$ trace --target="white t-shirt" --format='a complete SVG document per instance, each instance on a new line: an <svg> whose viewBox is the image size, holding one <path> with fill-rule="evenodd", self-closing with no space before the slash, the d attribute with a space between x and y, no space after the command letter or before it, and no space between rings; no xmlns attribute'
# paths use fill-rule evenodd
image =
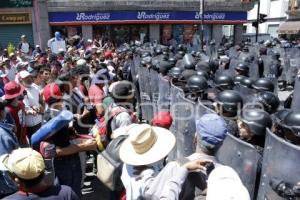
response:
<svg viewBox="0 0 300 200"><path fill-rule="evenodd" d="M26 54L29 53L29 43L25 42L27 43L23 43L22 41L21 48L21 52Z"/></svg>
<svg viewBox="0 0 300 200"><path fill-rule="evenodd" d="M23 102L25 105L25 109L26 111L31 110L33 106L38 107L36 106L40 107L39 98L39 91L36 87L32 86L26 88L27 95L25 95ZM32 127L37 125L42 122L42 115L40 114L36 114L38 115L26 115L25 118L25 125L29 127Z"/></svg>

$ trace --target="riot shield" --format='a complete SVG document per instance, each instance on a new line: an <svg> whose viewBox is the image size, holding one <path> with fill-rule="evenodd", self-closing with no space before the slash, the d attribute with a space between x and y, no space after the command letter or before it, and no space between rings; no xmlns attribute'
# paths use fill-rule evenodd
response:
<svg viewBox="0 0 300 200"><path fill-rule="evenodd" d="M153 117L153 106L151 100L151 88L149 82L150 84L150 74L149 69L148 69L144 67L140 67L139 70L139 83L140 93L141 105L142 117L144 120L151 121L151 120Z"/></svg>
<svg viewBox="0 0 300 200"><path fill-rule="evenodd" d="M298 94L300 91L300 78L296 78L295 81L294 89L294 93L291 106L291 109L297 111L295 110L300 110L300 94Z"/></svg>
<svg viewBox="0 0 300 200"><path fill-rule="evenodd" d="M171 83L170 86L170 112L173 118L173 120L172 124L170 128L170 130L175 136L177 140L177 135L179 134L178 129L179 131L179 118L176 116L180 116L180 114L177 109L176 106L180 100L179 101L180 96L183 96L184 94L183 90L178 87L177 87ZM171 160L176 160L177 156L177 144L167 157Z"/></svg>
<svg viewBox="0 0 300 200"><path fill-rule="evenodd" d="M267 132L264 151L261 177L258 194L258 198L256 199L263 200L281 200L286 199L277 195L271 187L269 182L275 178L281 181L287 182L293 184L297 184L300 180L300 164L299 159L300 151L300 147L292 144L288 142L277 136L269 130Z"/></svg>
<svg viewBox="0 0 300 200"><path fill-rule="evenodd" d="M166 79L160 75L159 76L159 81L158 79L159 89L158 107L158 111L163 111L161 110L169 111L170 109L170 82Z"/></svg>
<svg viewBox="0 0 300 200"><path fill-rule="evenodd" d="M173 154L175 159L188 156L195 152L195 149L193 144L193 140L196 130L195 121L195 117L196 103L185 98L183 93L179 93L177 97L176 98L177 102L176 103L172 103L171 108L171 112L176 125L177 130L171 129L174 133L175 130L176 138L176 147Z"/></svg>
<svg viewBox="0 0 300 200"><path fill-rule="evenodd" d="M255 147L250 144L243 141L230 134L228 134L221 147L219 148L216 156L218 161L222 164L227 165L233 168L239 175L243 183L249 192L252 199L254 195L255 189L257 172L258 168L258 164L261 158L261 156L255 148Z"/></svg>
<svg viewBox="0 0 300 200"><path fill-rule="evenodd" d="M158 111L158 106L159 90L159 76L158 72L152 69L150 69L150 81L151 97L151 101L153 104L153 114L157 113Z"/></svg>
<svg viewBox="0 0 300 200"><path fill-rule="evenodd" d="M134 82L136 81L136 77L138 73L138 70L140 66L141 60L140 56L136 54L134 54L133 59L133 65L131 70L131 74Z"/></svg>
<svg viewBox="0 0 300 200"><path fill-rule="evenodd" d="M235 67L238 66L239 63L243 63L241 62L243 61L238 58L231 58L229 66L230 75L231 73L233 77L235 73Z"/></svg>
<svg viewBox="0 0 300 200"><path fill-rule="evenodd" d="M289 68L287 74L287 79L289 83L293 83L294 82L297 75L298 71L300 68L300 50L297 48L288 48L290 49L286 49L286 56L287 58L286 63Z"/></svg>

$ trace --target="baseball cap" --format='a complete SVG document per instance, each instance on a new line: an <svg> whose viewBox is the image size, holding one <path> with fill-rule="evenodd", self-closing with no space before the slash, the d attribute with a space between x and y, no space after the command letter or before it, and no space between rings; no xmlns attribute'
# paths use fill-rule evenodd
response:
<svg viewBox="0 0 300 200"><path fill-rule="evenodd" d="M218 115L214 113L210 113L212 114L207 114L203 115L200 119L196 120L196 131L197 133L200 137L202 141L203 142L213 147L222 144L222 143L226 137L227 133L227 125L224 119Z"/></svg>
<svg viewBox="0 0 300 200"><path fill-rule="evenodd" d="M21 70L19 74L21 79L22 79L26 78L30 76L30 73L28 71L24 70L22 70L22 72Z"/></svg>
<svg viewBox="0 0 300 200"><path fill-rule="evenodd" d="M171 125L173 120L171 115L170 112L158 112L153 118L151 121L151 124L154 126L156 126L164 128L169 129Z"/></svg>
<svg viewBox="0 0 300 200"><path fill-rule="evenodd" d="M43 95L45 102L49 104L51 99L51 97L55 99L61 99L61 98L63 95L59 87L56 83L51 83L47 85L46 85L43 91Z"/></svg>
<svg viewBox="0 0 300 200"><path fill-rule="evenodd" d="M9 154L5 154L0 157L0 170L7 171L8 171L14 174L18 177L22 179L29 180L34 179L41 175L45 170L45 164L43 158L40 153L30 148L20 148L13 151Z"/></svg>

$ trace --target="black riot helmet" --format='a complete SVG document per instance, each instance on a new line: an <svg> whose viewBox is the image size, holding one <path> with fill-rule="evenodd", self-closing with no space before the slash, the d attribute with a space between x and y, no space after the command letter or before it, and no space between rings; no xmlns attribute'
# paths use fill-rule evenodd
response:
<svg viewBox="0 0 300 200"><path fill-rule="evenodd" d="M278 51L274 50L273 50L272 54L274 58L278 60L280 57L280 53Z"/></svg>
<svg viewBox="0 0 300 200"><path fill-rule="evenodd" d="M286 139L292 143L299 145L300 143L300 111L293 111L288 114L287 114L282 123L282 127L283 125L285 129L284 134L285 139Z"/></svg>
<svg viewBox="0 0 300 200"><path fill-rule="evenodd" d="M262 110L258 109L245 109L242 113L239 119L248 126L250 130L253 135L261 136L265 136L266 132L266 128L271 128L272 126L272 120L269 114L266 112Z"/></svg>
<svg viewBox="0 0 300 200"><path fill-rule="evenodd" d="M235 117L237 114L239 108L242 108L243 102L243 100L241 96L237 91L231 90L226 90L218 94L215 100L218 105L218 110L220 113L221 114L226 117Z"/></svg>
<svg viewBox="0 0 300 200"><path fill-rule="evenodd" d="M169 51L172 52L175 50L174 46L170 45L172 46L169 46Z"/></svg>
<svg viewBox="0 0 300 200"><path fill-rule="evenodd" d="M143 53L141 57L143 58L148 57L152 56L151 55L150 52L147 52Z"/></svg>
<svg viewBox="0 0 300 200"><path fill-rule="evenodd" d="M261 78L257 80L252 84L253 88L259 91L265 91L274 92L274 85L272 81L266 78Z"/></svg>
<svg viewBox="0 0 300 200"><path fill-rule="evenodd" d="M177 51L185 51L184 45L182 44L178 44L177 47Z"/></svg>
<svg viewBox="0 0 300 200"><path fill-rule="evenodd" d="M173 78L180 78L182 75L183 69L179 67L173 67L170 71L170 76Z"/></svg>
<svg viewBox="0 0 300 200"><path fill-rule="evenodd" d="M235 69L237 73L237 75L241 75L248 76L249 72L249 67L243 63L239 63L235 68Z"/></svg>
<svg viewBox="0 0 300 200"><path fill-rule="evenodd" d="M269 113L270 114L272 114L277 111L278 108L280 104L280 100L279 100L278 96L271 92L261 92L257 97L257 101L261 104L263 105L265 111Z"/></svg>
<svg viewBox="0 0 300 200"><path fill-rule="evenodd" d="M218 56L222 56L225 55L225 50L223 48L219 48L217 51Z"/></svg>
<svg viewBox="0 0 300 200"><path fill-rule="evenodd" d="M201 71L199 70L206 71L204 72L210 73L210 67L208 63L203 61L201 61L197 63L195 67L197 71Z"/></svg>
<svg viewBox="0 0 300 200"><path fill-rule="evenodd" d="M245 77L246 78L248 77L241 75L237 75L233 78L235 79L233 80L235 85L239 85Z"/></svg>
<svg viewBox="0 0 300 200"><path fill-rule="evenodd" d="M249 52L249 50L248 46L244 46L242 50L244 52Z"/></svg>
<svg viewBox="0 0 300 200"><path fill-rule="evenodd" d="M198 73L194 70L189 69L185 69L184 71L183 69L182 76L183 80L187 80L186 81L192 76L197 74Z"/></svg>
<svg viewBox="0 0 300 200"><path fill-rule="evenodd" d="M202 70L198 70L200 71L196 71L197 75L202 76L207 80L209 79L209 77L208 73Z"/></svg>
<svg viewBox="0 0 300 200"><path fill-rule="evenodd" d="M234 84L233 80L230 76L226 75L219 75L217 76L216 76L214 80L215 86L219 89L223 91L224 90L231 90L233 88Z"/></svg>
<svg viewBox="0 0 300 200"><path fill-rule="evenodd" d="M192 75L192 76L188 78L186 88L187 86L187 89L191 92L203 92L208 88L208 84L206 79L202 76L196 75Z"/></svg>
<svg viewBox="0 0 300 200"><path fill-rule="evenodd" d="M242 79L240 83L241 86L248 88L252 88L253 80L251 78L247 77L246 77Z"/></svg>
<svg viewBox="0 0 300 200"><path fill-rule="evenodd" d="M175 57L170 57L168 60L174 67L177 61Z"/></svg>
<svg viewBox="0 0 300 200"><path fill-rule="evenodd" d="M161 55L163 52L161 47L156 47L155 50L155 54L157 55Z"/></svg>

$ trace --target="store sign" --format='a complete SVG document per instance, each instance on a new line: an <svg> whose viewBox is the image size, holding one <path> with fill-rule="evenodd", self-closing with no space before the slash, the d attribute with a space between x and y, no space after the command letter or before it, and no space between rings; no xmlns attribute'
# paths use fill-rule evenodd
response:
<svg viewBox="0 0 300 200"><path fill-rule="evenodd" d="M181 23L187 22L200 23L202 14L196 11L122 11L100 12L49 12L49 20L50 24L88 24L107 23L105 24L114 23L163 23L167 22L174 23L178 22ZM204 12L203 16L205 23L245 23L247 20L247 12Z"/></svg>
<svg viewBox="0 0 300 200"><path fill-rule="evenodd" d="M30 13L0 13L0 24L30 24L31 22L31 17Z"/></svg>
<svg viewBox="0 0 300 200"><path fill-rule="evenodd" d="M0 8L13 8L28 7L33 7L33 5L32 0L0 0Z"/></svg>

